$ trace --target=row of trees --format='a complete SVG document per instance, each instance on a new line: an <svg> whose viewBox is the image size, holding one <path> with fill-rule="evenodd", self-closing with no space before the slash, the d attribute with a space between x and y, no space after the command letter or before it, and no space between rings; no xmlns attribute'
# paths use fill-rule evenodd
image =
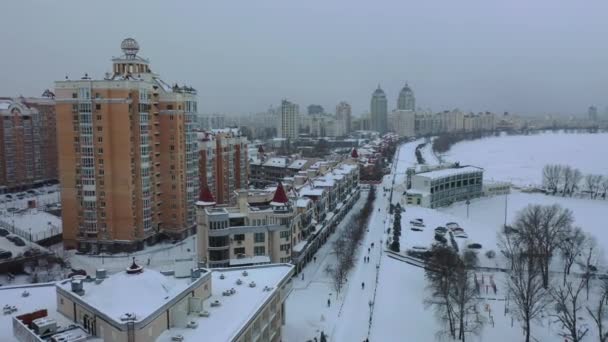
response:
<svg viewBox="0 0 608 342"><path fill-rule="evenodd" d="M522 322L526 342L531 341L531 323L547 313L554 322L558 322L562 327L561 335L570 341L578 342L589 333L589 328L581 324L580 318L586 310L598 327L600 341L605 342L608 337L604 331L603 322L606 316L606 300L608 296L608 286L605 282L599 289L599 301L589 300L589 296L597 282L603 282L596 279L596 273L601 260L599 250L594 239L579 228L573 226L574 219L571 211L556 205L547 206L529 205L519 213L512 227L507 226L499 235L499 246L510 267L507 283L511 311L515 318ZM559 261L563 262L563 274L562 281L557 283L551 281L550 265ZM570 272L574 265L578 266L579 272L575 275ZM583 289L586 293L586 299L582 298ZM553 259L558 255L562 257L558 260Z"/></svg>
<svg viewBox="0 0 608 342"><path fill-rule="evenodd" d="M341 230L333 246L333 250L336 255L337 261L333 269L326 269L330 272L336 292L340 293L342 287L346 281L348 273L354 265L354 258L356 249L363 237L373 210L373 203L376 197L375 191L375 187L372 186L366 199L366 202L362 210L353 214L347 225L346 229Z"/></svg>
<svg viewBox="0 0 608 342"><path fill-rule="evenodd" d="M393 228L392 230L393 234L392 241L389 247L390 249L391 250L398 253L400 251L400 247L401 225L401 208L400 205L396 211L395 209Z"/></svg>
<svg viewBox="0 0 608 342"><path fill-rule="evenodd" d="M601 197L605 199L608 192L608 176L592 174L584 175L579 169L571 167L567 165L551 164L543 166L543 186L554 195L560 193L564 196L568 195L571 196L575 193L581 191L586 191L591 198Z"/></svg>
<svg viewBox="0 0 608 342"><path fill-rule="evenodd" d="M425 306L432 307L438 319L446 324L438 333L441 337L446 336L463 341L465 341L468 334L478 334L485 323L485 319L479 309L479 288L475 281L474 268L477 262L477 256L474 251L468 251L460 255L457 251L443 243L438 243L433 246L429 257L426 261L425 273L428 283L427 288L429 295L425 300Z"/></svg>

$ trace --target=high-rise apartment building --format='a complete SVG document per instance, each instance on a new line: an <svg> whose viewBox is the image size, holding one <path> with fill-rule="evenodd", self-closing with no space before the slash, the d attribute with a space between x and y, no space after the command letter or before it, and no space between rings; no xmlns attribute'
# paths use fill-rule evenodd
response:
<svg viewBox="0 0 608 342"><path fill-rule="evenodd" d="M57 181L57 148L55 126L55 104L52 92L46 90L41 98L0 98L0 144L0 193L24 190L51 181Z"/></svg>
<svg viewBox="0 0 608 342"><path fill-rule="evenodd" d="M198 132L199 164L199 180L200 186L207 186L213 196L215 202L219 204L235 203L235 191L239 189L246 189L248 186L248 141L246 137L241 135L238 129L226 129L222 130L215 130L207 132Z"/></svg>
<svg viewBox="0 0 608 342"><path fill-rule="evenodd" d="M400 110L407 110L414 111L415 109L415 98L413 90L411 89L407 83L406 83L404 87L402 89L399 94L397 105L397 109Z"/></svg>
<svg viewBox="0 0 608 342"><path fill-rule="evenodd" d="M387 99L385 94L383 90L379 86L374 92L371 99L371 130L377 131L381 134L387 133Z"/></svg>
<svg viewBox="0 0 608 342"><path fill-rule="evenodd" d="M64 247L94 252L141 249L145 242L154 242L160 233L179 239L194 231L196 211L195 202L198 195L198 150L195 131L197 107L196 91L191 87L166 84L150 67L149 61L137 55L140 45L130 37L121 43L123 55L112 59L114 69L102 79L94 80L87 75L79 80L56 81L57 128L62 205Z"/></svg>
<svg viewBox="0 0 608 342"><path fill-rule="evenodd" d="M598 111L597 107L593 106L590 106L588 109L588 116L589 120L593 121L597 121L598 119Z"/></svg>
<svg viewBox="0 0 608 342"><path fill-rule="evenodd" d="M390 114L389 119L391 130L398 134L401 137L415 137L415 112L410 110L395 110Z"/></svg>
<svg viewBox="0 0 608 342"><path fill-rule="evenodd" d="M336 136L342 136L346 135L351 132L352 127L351 116L351 106L347 102L341 101L336 107Z"/></svg>
<svg viewBox="0 0 608 342"><path fill-rule="evenodd" d="M299 110L298 105L290 102L284 99L281 104L281 109L279 127L278 131L280 138L284 138L294 140L298 138L299 120Z"/></svg>

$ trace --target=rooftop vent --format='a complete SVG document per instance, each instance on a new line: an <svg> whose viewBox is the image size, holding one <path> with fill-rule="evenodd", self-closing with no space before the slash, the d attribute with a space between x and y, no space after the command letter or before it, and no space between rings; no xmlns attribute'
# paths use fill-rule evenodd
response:
<svg viewBox="0 0 608 342"><path fill-rule="evenodd" d="M71 291L82 296L84 293L85 292L83 288L83 280L81 279L73 279L71 282Z"/></svg>
<svg viewBox="0 0 608 342"><path fill-rule="evenodd" d="M101 269L101 268L96 270L96 278L99 279L103 279L107 278L107 271L105 269Z"/></svg>

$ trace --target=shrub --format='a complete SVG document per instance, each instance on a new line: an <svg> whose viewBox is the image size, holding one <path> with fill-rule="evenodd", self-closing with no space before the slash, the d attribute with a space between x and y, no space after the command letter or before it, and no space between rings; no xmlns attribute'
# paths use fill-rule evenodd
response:
<svg viewBox="0 0 608 342"><path fill-rule="evenodd" d="M470 249L481 249L482 247L482 245L478 243L471 243L473 244L469 244L468 247Z"/></svg>
<svg viewBox="0 0 608 342"><path fill-rule="evenodd" d="M493 250L488 250L485 254L488 259L492 259L495 258L496 254L497 253Z"/></svg>

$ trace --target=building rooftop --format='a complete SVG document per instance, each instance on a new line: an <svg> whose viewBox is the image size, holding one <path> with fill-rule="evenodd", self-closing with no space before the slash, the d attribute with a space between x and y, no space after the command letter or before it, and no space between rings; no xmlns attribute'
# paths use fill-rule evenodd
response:
<svg viewBox="0 0 608 342"><path fill-rule="evenodd" d="M82 286L85 294L79 295L71 291L71 280L62 281L56 284L57 287L74 295L73 297L92 307L109 318L120 324L125 323L120 319L126 314L135 314L135 323L143 320L189 288L193 281L190 276L179 278L172 275L167 276L157 271L150 269L144 269L141 273L131 274L127 272L121 272L111 275L98 284L94 281L83 281Z"/></svg>
<svg viewBox="0 0 608 342"><path fill-rule="evenodd" d="M307 160L305 159L300 159L293 161L288 167L288 168L293 169L301 169L307 162Z"/></svg>
<svg viewBox="0 0 608 342"><path fill-rule="evenodd" d="M21 286L7 287L0 287L0 306L14 306L18 310L12 313L0 315L0 341L8 342L19 341L13 336L12 317L21 315L39 310L46 309L48 313L48 317L56 320L59 326L67 326L73 323L57 311L57 298L54 283L46 283L42 284L30 284ZM23 294L25 290L29 295L24 297Z"/></svg>
<svg viewBox="0 0 608 342"><path fill-rule="evenodd" d="M221 269L213 269L212 274L212 296L203 302L203 309L210 313L209 317L198 317L198 315L192 315L188 318L199 323L196 329L184 328L171 328L160 335L157 341L171 341L172 337L179 334L183 336L185 341L230 341L237 337L241 331L258 311L276 292L285 281L290 279L294 266L287 264L274 264L261 266ZM223 296L223 292L233 289L237 292L229 296ZM209 305L217 299L222 305L214 307ZM237 279L243 280L241 285L236 284ZM255 287L249 287L250 282L255 282ZM243 275L243 271L247 271L247 276ZM220 279L222 274L225 279Z"/></svg>
<svg viewBox="0 0 608 342"><path fill-rule="evenodd" d="M269 158L264 164L264 166L284 167L288 166L287 165L287 160L286 158L278 157L271 157L273 158Z"/></svg>
<svg viewBox="0 0 608 342"><path fill-rule="evenodd" d="M432 180L438 179L446 177L470 173L475 172L482 172L483 170L482 168L471 166L465 166L458 168L448 168L444 169L425 172L417 173L416 176L421 176L429 178Z"/></svg>

